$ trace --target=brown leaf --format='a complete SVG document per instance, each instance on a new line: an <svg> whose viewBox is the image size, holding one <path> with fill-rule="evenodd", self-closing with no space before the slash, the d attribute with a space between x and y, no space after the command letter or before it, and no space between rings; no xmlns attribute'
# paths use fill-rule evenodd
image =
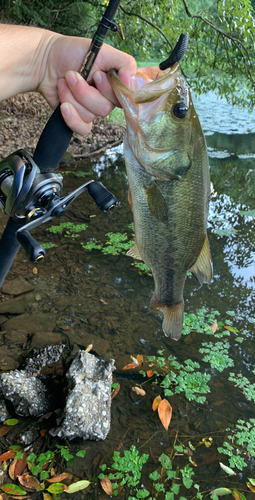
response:
<svg viewBox="0 0 255 500"><path fill-rule="evenodd" d="M118 382L118 387L114 389L113 394L112 392L111 399L112 399L117 395L120 389L120 385Z"/></svg>
<svg viewBox="0 0 255 500"><path fill-rule="evenodd" d="M158 395L153 401L152 407L153 411L156 411L160 402L162 401L162 399L160 395Z"/></svg>
<svg viewBox="0 0 255 500"><path fill-rule="evenodd" d="M211 324L211 328L214 334L217 330L218 326L217 320L215 320L213 324L212 326Z"/></svg>
<svg viewBox="0 0 255 500"><path fill-rule="evenodd" d="M149 370L145 373L147 373L147 377L150 378L154 375L154 372L151 370Z"/></svg>
<svg viewBox="0 0 255 500"><path fill-rule="evenodd" d="M113 492L112 484L110 480L109 480L107 476L104 476L104 477L100 482L102 489L105 491L107 495L111 496Z"/></svg>
<svg viewBox="0 0 255 500"><path fill-rule="evenodd" d="M93 347L93 344L89 344L87 348L86 348L84 352L88 352L87 353L91 351Z"/></svg>
<svg viewBox="0 0 255 500"><path fill-rule="evenodd" d="M5 425L3 425L0 429L0 437L1 437L7 434L11 428L11 426Z"/></svg>
<svg viewBox="0 0 255 500"><path fill-rule="evenodd" d="M63 473L57 476L52 477L51 479L47 479L47 481L51 483L60 482L67 478L69 475L69 473Z"/></svg>
<svg viewBox="0 0 255 500"><path fill-rule="evenodd" d="M9 474L11 478L15 481L17 478L17 477L21 475L25 469L27 464L27 455L25 452L22 459L14 459L9 468Z"/></svg>
<svg viewBox="0 0 255 500"><path fill-rule="evenodd" d="M19 476L18 475L18 479L20 483L20 484L26 488L33 489L42 489L42 487L38 479L27 472L23 474Z"/></svg>
<svg viewBox="0 0 255 500"><path fill-rule="evenodd" d="M237 490L235 488L232 492L232 495L235 500L242 500L241 493ZM246 483L248 487L249 487L248 484L249 483Z"/></svg>
<svg viewBox="0 0 255 500"><path fill-rule="evenodd" d="M131 363L127 365L122 368L123 370L127 370L140 366L136 363Z"/></svg>
<svg viewBox="0 0 255 500"><path fill-rule="evenodd" d="M10 451L8 451L0 455L0 462L5 461L9 459L15 458L14 457L16 453L17 452Z"/></svg>
<svg viewBox="0 0 255 500"><path fill-rule="evenodd" d="M254 493L255 493L255 486L253 486L250 482L246 482L247 487Z"/></svg>
<svg viewBox="0 0 255 500"><path fill-rule="evenodd" d="M136 386L134 387L132 387L132 389L137 395L144 396L146 395L146 392L142 389Z"/></svg>
<svg viewBox="0 0 255 500"><path fill-rule="evenodd" d="M50 418L53 413L54 412L49 412L43 415L38 419L38 423L46 419L46 420Z"/></svg>
<svg viewBox="0 0 255 500"><path fill-rule="evenodd" d="M166 430L167 432L170 422L171 422L172 412L172 408L169 402L165 399L164 399L159 403L158 408L158 414L162 424Z"/></svg>
<svg viewBox="0 0 255 500"><path fill-rule="evenodd" d="M33 274L37 274L38 273L38 269L35 267L33 267L33 271L32 269Z"/></svg>
<svg viewBox="0 0 255 500"><path fill-rule="evenodd" d="M43 438L46 434L47 430L45 429L41 429L40 432L40 434Z"/></svg>
<svg viewBox="0 0 255 500"><path fill-rule="evenodd" d="M143 356L141 355L137 355L136 359L137 359L138 364L141 365L143 364Z"/></svg>

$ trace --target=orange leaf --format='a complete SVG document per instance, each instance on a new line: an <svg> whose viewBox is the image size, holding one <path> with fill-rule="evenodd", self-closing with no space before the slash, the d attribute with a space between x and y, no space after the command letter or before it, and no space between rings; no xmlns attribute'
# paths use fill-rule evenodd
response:
<svg viewBox="0 0 255 500"><path fill-rule="evenodd" d="M17 459L12 462L16 462L15 467L13 470L12 468L13 472L14 480L23 473L26 467L27 463L27 455L25 452L22 459ZM10 475L10 472L9 473Z"/></svg>
<svg viewBox="0 0 255 500"><path fill-rule="evenodd" d="M124 370L128 370L136 367L139 366L137 363L131 363L127 365L122 368Z"/></svg>
<svg viewBox="0 0 255 500"><path fill-rule="evenodd" d="M105 477L100 481L100 483L103 489L106 493L107 495L111 496L113 491L112 484L110 480L109 480L107 476L103 476Z"/></svg>
<svg viewBox="0 0 255 500"><path fill-rule="evenodd" d="M0 455L0 459L1 463L2 461L6 461L6 460L14 458L14 457L16 453L12 451L8 451Z"/></svg>
<svg viewBox="0 0 255 500"><path fill-rule="evenodd" d="M235 500L242 500L242 498L241 494L238 490L234 489L232 492L232 495ZM248 483L246 483L247 485L248 487Z"/></svg>
<svg viewBox="0 0 255 500"><path fill-rule="evenodd" d="M250 482L246 482L247 487L253 492L255 493L255 486L252 486Z"/></svg>
<svg viewBox="0 0 255 500"><path fill-rule="evenodd" d="M153 401L152 407L153 411L156 411L160 402L162 401L162 399L160 395L158 395Z"/></svg>
<svg viewBox="0 0 255 500"><path fill-rule="evenodd" d="M147 377L150 378L154 375L154 372L151 370L149 370L145 373L147 373Z"/></svg>
<svg viewBox="0 0 255 500"><path fill-rule="evenodd" d="M37 489L42 489L42 487L38 479L27 472L17 477L21 485L25 487L25 488L34 489L39 490Z"/></svg>
<svg viewBox="0 0 255 500"><path fill-rule="evenodd" d="M158 408L158 414L162 424L165 428L167 432L171 420L172 414L172 408L169 402L165 399L164 399L159 403Z"/></svg>
<svg viewBox="0 0 255 500"><path fill-rule="evenodd" d="M211 324L211 328L214 334L217 330L218 326L217 320L215 320L213 324L212 326Z"/></svg>
<svg viewBox="0 0 255 500"><path fill-rule="evenodd" d="M91 344L89 344L87 348L86 348L84 352L90 352L92 350L93 346L92 342Z"/></svg>
<svg viewBox="0 0 255 500"><path fill-rule="evenodd" d="M57 476L52 477L51 479L47 479L47 481L51 483L60 482L67 478L69 475L69 473L63 473Z"/></svg>
<svg viewBox="0 0 255 500"><path fill-rule="evenodd" d="M7 425L3 425L0 429L0 437L1 437L7 434L12 427Z"/></svg>
<svg viewBox="0 0 255 500"><path fill-rule="evenodd" d="M40 432L40 434L43 438L46 434L47 430L45 429L41 429Z"/></svg>
<svg viewBox="0 0 255 500"><path fill-rule="evenodd" d="M139 365L142 365L143 363L143 356L141 355L137 355L136 359L137 359Z"/></svg>
<svg viewBox="0 0 255 500"><path fill-rule="evenodd" d="M137 395L144 396L146 393L144 390L136 386L134 387L132 387L132 389Z"/></svg>
<svg viewBox="0 0 255 500"><path fill-rule="evenodd" d="M120 389L120 385L118 382L118 387L114 389L113 394L112 392L111 399L112 399L117 395Z"/></svg>

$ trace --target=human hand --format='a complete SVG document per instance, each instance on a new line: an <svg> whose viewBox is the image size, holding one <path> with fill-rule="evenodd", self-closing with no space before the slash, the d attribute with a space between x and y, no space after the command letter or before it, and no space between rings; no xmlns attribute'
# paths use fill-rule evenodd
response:
<svg viewBox="0 0 255 500"><path fill-rule="evenodd" d="M59 101L61 102L61 110L63 118L69 127L75 132L81 135L85 135L90 132L93 120L98 116L107 116L115 106L120 106L108 80L107 73L111 68L118 70L119 77L126 87L130 87L130 81L136 72L136 63L133 57L106 44L103 45L99 53L93 66L87 83L78 72L90 45L90 40L76 37L67 37L60 35L56 35L53 39L48 56L45 74L38 88L52 106L56 107Z"/></svg>

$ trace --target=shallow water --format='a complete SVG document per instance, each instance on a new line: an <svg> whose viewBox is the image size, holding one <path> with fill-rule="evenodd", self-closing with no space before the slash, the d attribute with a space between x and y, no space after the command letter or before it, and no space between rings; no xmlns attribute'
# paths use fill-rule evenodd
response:
<svg viewBox="0 0 255 500"><path fill-rule="evenodd" d="M87 453L84 459L76 462L73 470L78 477L92 477L99 474L98 463L110 464L113 451L118 449L121 453L135 443L140 452L150 454L142 484L150 491L152 482L147 475L158 467L157 459L162 452L170 455L177 430L179 440L187 446L189 441L195 446L199 445L192 457L198 466L194 468L196 482L202 491L219 487L240 488L248 499L252 497L245 484L246 477L255 477L253 459L247 459L248 467L231 478L220 469L219 460L228 465L227 457L218 455L217 446L221 446L227 435L226 428L241 418L245 420L254 417L255 402L250 401L228 380L229 372L241 373L250 379L255 365L255 351L254 342L255 326L248 318L255 318L255 217L243 215L240 211L255 209L255 137L254 116L233 108L220 101L212 102L210 96L204 100L195 98L195 105L205 131L210 160L212 189L208 232L214 267L214 278L209 286L199 287L194 277L187 277L184 296L186 313L195 313L203 307L209 312L217 310L224 325L231 317L225 312L232 311L242 319L234 320L234 326L240 331L247 330L244 342L240 344L232 331L227 339L231 344L229 355L235 364L221 373L202 360L203 355L199 352L202 342L217 341L205 333L192 332L177 343L166 338L161 329L161 318L157 311L148 312L148 304L153 291L153 278L132 267L132 259L124 255L104 255L98 250L86 251L80 245L92 239L106 243L108 232L132 233L127 226L132 222L132 213L127 201L127 182L121 146L110 151L100 158L66 167L63 172L66 192L74 189L90 178L102 181L121 203L112 213L102 214L86 193L75 201L60 222L71 221L76 224L86 223L89 227L77 237L49 233L50 224L34 231L33 235L39 242L54 242L58 246L47 251L46 260L38 265L38 274L32 275L32 267L20 252L12 270L13 276L20 274L33 283L35 288L27 305L28 313L52 313L54 317L54 331L68 337L70 342L84 348L84 338L95 340L104 359L114 358L117 362L113 380L120 383L120 392L113 401L111 431L105 442L91 443L74 440L73 448L86 448ZM122 371L123 366L131 362L130 355L156 355L158 350L163 350L165 358L173 354L181 364L188 359L199 361L201 372L211 375L210 390L205 404L188 401L182 393L168 398L173 408L173 417L167 434L151 407L153 399L164 391L158 385L148 380L144 386L146 397L137 396L131 389L136 383L144 384L145 380L138 370ZM226 121L211 115L217 106L228 117ZM175 457L175 465L183 466L189 462L185 456ZM196 494L193 488L180 490L183 496L191 498ZM201 441L204 437L213 437L213 445L207 449ZM103 494L99 486L91 494L96 497ZM75 498L83 498L84 493L78 493ZM77 176L77 172L83 172L84 178ZM60 223L54 219L53 225Z"/></svg>

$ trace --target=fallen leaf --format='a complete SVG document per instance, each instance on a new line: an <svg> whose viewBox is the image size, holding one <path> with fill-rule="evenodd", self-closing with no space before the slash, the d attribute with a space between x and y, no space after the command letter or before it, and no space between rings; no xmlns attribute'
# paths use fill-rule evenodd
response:
<svg viewBox="0 0 255 500"><path fill-rule="evenodd" d="M51 479L47 479L47 481L51 483L60 482L67 478L69 475L69 473L63 473L57 476L52 477Z"/></svg>
<svg viewBox="0 0 255 500"><path fill-rule="evenodd" d="M218 326L217 320L215 320L213 324L212 326L211 324L211 328L214 334L217 330Z"/></svg>
<svg viewBox="0 0 255 500"><path fill-rule="evenodd" d="M112 484L110 480L109 480L107 476L103 476L105 477L100 481L100 483L103 489L106 493L107 495L111 496L113 492Z"/></svg>
<svg viewBox="0 0 255 500"><path fill-rule="evenodd" d="M118 382L118 387L114 389L113 394L112 392L111 399L112 399L117 395L120 389L120 385Z"/></svg>
<svg viewBox="0 0 255 500"><path fill-rule="evenodd" d="M19 421L18 419L13 418L11 419L7 419L4 423L4 425L11 426L17 425Z"/></svg>
<svg viewBox="0 0 255 500"><path fill-rule="evenodd" d="M43 489L38 479L27 472L23 474L18 476L17 476L20 483L20 484L26 488L40 490L38 489Z"/></svg>
<svg viewBox="0 0 255 500"><path fill-rule="evenodd" d="M20 486L12 484L6 484L2 486L1 487L2 491L3 491L8 494L13 495L23 496L27 494L27 492L20 487Z"/></svg>
<svg viewBox="0 0 255 500"><path fill-rule="evenodd" d="M151 370L148 370L146 373L148 378L151 378L154 374L155 373Z"/></svg>
<svg viewBox="0 0 255 500"><path fill-rule="evenodd" d="M42 492L43 496L43 500L53 500L52 496L50 494L46 492Z"/></svg>
<svg viewBox="0 0 255 500"><path fill-rule="evenodd" d="M153 411L156 411L158 408L159 403L163 400L162 399L160 395L159 395L153 400L152 407Z"/></svg>
<svg viewBox="0 0 255 500"><path fill-rule="evenodd" d="M172 412L172 408L169 402L165 399L164 399L159 403L158 408L158 414L162 424L166 430L167 432L170 422L171 422Z"/></svg>
<svg viewBox="0 0 255 500"><path fill-rule="evenodd" d="M70 486L65 489L65 492L68 493L73 493L77 491L79 491L88 487L90 483L90 482L86 480L82 480L71 484Z"/></svg>
<svg viewBox="0 0 255 500"><path fill-rule="evenodd" d="M47 430L45 429L41 429L40 432L40 434L43 438L46 434Z"/></svg>
<svg viewBox="0 0 255 500"><path fill-rule="evenodd" d="M236 333L240 331L239 330L233 327L227 326L225 326L223 327L229 331Z"/></svg>
<svg viewBox="0 0 255 500"><path fill-rule="evenodd" d="M27 463L27 455L25 452L22 459L17 459L13 460L11 464L10 463L9 471L8 471L10 476L12 480L16 481L17 477L21 475L24 471L26 467Z"/></svg>
<svg viewBox="0 0 255 500"><path fill-rule="evenodd" d="M46 420L50 418L53 413L54 412L49 412L43 415L38 419L38 423L46 419Z"/></svg>
<svg viewBox="0 0 255 500"><path fill-rule="evenodd" d="M233 489L232 494L234 499L237 500L246 500L246 498L242 493L235 489Z"/></svg>
<svg viewBox="0 0 255 500"><path fill-rule="evenodd" d="M108 302L107 302L102 299L99 300L105 305L108 305Z"/></svg>
<svg viewBox="0 0 255 500"><path fill-rule="evenodd" d="M8 460L14 458L14 457L16 453L17 452L12 451L8 451L0 455L0 462Z"/></svg>
<svg viewBox="0 0 255 500"><path fill-rule="evenodd" d="M122 368L124 370L128 370L139 366L138 363L131 363L127 365Z"/></svg>
<svg viewBox="0 0 255 500"><path fill-rule="evenodd" d="M87 353L91 351L93 347L93 344L89 344L87 348L86 348L84 352L88 352Z"/></svg>
<svg viewBox="0 0 255 500"><path fill-rule="evenodd" d="M209 438L204 438L203 437L202 442L208 449L212 444L213 440L210 436Z"/></svg>
<svg viewBox="0 0 255 500"><path fill-rule="evenodd" d="M213 490L212 489L211 494L214 494L218 496L223 496L227 495L231 493L231 490L227 488L218 488Z"/></svg>
<svg viewBox="0 0 255 500"><path fill-rule="evenodd" d="M55 495L59 495L57 494L64 492L62 491L67 491L67 486L61 483L54 483L56 484L51 484L46 490Z"/></svg>
<svg viewBox="0 0 255 500"><path fill-rule="evenodd" d="M141 355L137 355L137 358L136 358L139 365L142 365L143 363L143 356Z"/></svg>
<svg viewBox="0 0 255 500"><path fill-rule="evenodd" d="M144 396L146 395L146 392L142 389L136 386L134 387L132 387L132 389L137 395Z"/></svg>
<svg viewBox="0 0 255 500"><path fill-rule="evenodd" d="M11 426L5 425L3 425L0 429L0 437L1 437L7 434L11 428Z"/></svg>
<svg viewBox="0 0 255 500"><path fill-rule="evenodd" d="M246 482L247 487L253 492L255 493L255 488L250 482Z"/></svg>
<svg viewBox="0 0 255 500"><path fill-rule="evenodd" d="M34 266L32 271L34 275L35 273L35 276L38 272L38 269L35 267Z"/></svg>
<svg viewBox="0 0 255 500"><path fill-rule="evenodd" d="M224 465L223 463L219 462L220 466L227 474L233 476L231 475L236 475L236 473L230 468Z"/></svg>
<svg viewBox="0 0 255 500"><path fill-rule="evenodd" d="M248 479L253 486L255 486L255 479L251 478L248 478Z"/></svg>

